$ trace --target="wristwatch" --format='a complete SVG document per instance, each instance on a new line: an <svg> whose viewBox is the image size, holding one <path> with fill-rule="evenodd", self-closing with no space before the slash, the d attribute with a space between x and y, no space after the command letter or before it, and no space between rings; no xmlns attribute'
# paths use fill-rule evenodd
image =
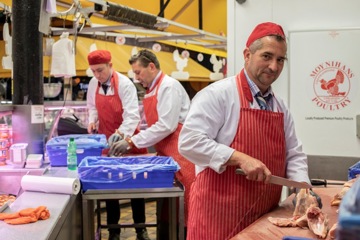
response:
<svg viewBox="0 0 360 240"><path fill-rule="evenodd" d="M135 147L135 146L130 137L126 137L125 140L125 142L126 140L129 145L127 149L128 151Z"/></svg>

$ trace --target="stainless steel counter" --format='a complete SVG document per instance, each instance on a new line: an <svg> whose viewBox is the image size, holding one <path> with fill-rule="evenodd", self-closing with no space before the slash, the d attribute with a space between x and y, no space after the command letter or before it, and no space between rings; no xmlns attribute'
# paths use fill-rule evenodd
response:
<svg viewBox="0 0 360 240"><path fill-rule="evenodd" d="M0 239L13 240L26 240L30 239L45 240L56 239L60 240L65 239L69 240L73 239L75 240L82 239L82 225L81 218L82 214L81 203L81 194L75 195L46 193L25 191L18 196L15 202L11 204L4 212L11 213L19 211L26 208L35 208L42 205L48 207L50 214L50 218L46 220L41 220L34 223L19 225L10 225L0 220ZM32 172L40 175L45 172L45 176L64 177L72 177L77 176L77 172L70 172L65 168L46 168L46 173L44 169L32 169ZM8 169L7 171L2 170L0 174L2 180L6 177L10 177L14 182L14 176L18 176L20 180L22 176L26 174L31 169ZM11 182L10 180L5 180L4 184Z"/></svg>

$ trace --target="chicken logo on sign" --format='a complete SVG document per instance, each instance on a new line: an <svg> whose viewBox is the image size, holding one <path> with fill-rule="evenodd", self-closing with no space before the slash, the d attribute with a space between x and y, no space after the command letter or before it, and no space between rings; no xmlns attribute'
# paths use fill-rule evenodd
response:
<svg viewBox="0 0 360 240"><path fill-rule="evenodd" d="M349 98L349 94L351 89L351 81L354 77L354 74L350 68L342 63L338 61L328 61L318 65L312 72L310 75L314 80L314 84L313 85L315 96L312 100L317 106L325 110L333 111L342 109L348 106L352 102Z"/></svg>
<svg viewBox="0 0 360 240"><path fill-rule="evenodd" d="M321 88L327 91L329 95L334 96L343 96L347 93L345 92L340 92L339 89L339 85L344 83L344 75L339 69L336 74L335 78L327 81L323 79L321 81L320 79L321 87Z"/></svg>
<svg viewBox="0 0 360 240"><path fill-rule="evenodd" d="M180 55L178 50L176 48L173 53L173 59L175 63L176 61L176 67L178 71L173 71L170 76L176 79L186 80L189 79L189 73L182 70L187 66L188 62L188 59L189 55L187 51L182 51L184 52Z"/></svg>

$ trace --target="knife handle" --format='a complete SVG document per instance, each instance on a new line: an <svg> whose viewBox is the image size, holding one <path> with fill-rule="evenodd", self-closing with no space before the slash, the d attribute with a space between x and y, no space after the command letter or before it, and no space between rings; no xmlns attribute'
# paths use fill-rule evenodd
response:
<svg viewBox="0 0 360 240"><path fill-rule="evenodd" d="M327 186L327 182L324 178L324 180L319 180L311 179L311 184L314 186L320 186L324 185L326 187Z"/></svg>
<svg viewBox="0 0 360 240"><path fill-rule="evenodd" d="M245 175L246 176L245 172L240 168L237 168L235 171L236 174Z"/></svg>

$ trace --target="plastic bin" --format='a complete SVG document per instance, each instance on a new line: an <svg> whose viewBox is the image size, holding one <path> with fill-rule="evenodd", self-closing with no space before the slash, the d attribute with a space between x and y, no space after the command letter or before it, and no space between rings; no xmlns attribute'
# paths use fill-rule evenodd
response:
<svg viewBox="0 0 360 240"><path fill-rule="evenodd" d="M356 181L345 195L341 202L339 210L339 222L336 235L338 240L355 240L359 239L360 233L360 179L356 180Z"/></svg>
<svg viewBox="0 0 360 240"><path fill-rule="evenodd" d="M179 170L180 166L171 157L155 156L136 156L132 157L121 157L117 158L113 157L85 157L78 166L78 174L84 191L91 189L121 189L144 188L164 188L173 186L174 176L175 172Z"/></svg>
<svg viewBox="0 0 360 240"><path fill-rule="evenodd" d="M360 174L360 160L359 162L355 164L348 169L348 180L355 178L356 178L356 175L359 174Z"/></svg>
<svg viewBox="0 0 360 240"><path fill-rule="evenodd" d="M51 166L67 166L67 145L71 137L73 137L76 143L77 147L77 157L78 165L82 159L88 156L101 156L103 149L107 147L107 142L105 134L70 134L68 135L64 135L52 138L46 143L46 148Z"/></svg>

